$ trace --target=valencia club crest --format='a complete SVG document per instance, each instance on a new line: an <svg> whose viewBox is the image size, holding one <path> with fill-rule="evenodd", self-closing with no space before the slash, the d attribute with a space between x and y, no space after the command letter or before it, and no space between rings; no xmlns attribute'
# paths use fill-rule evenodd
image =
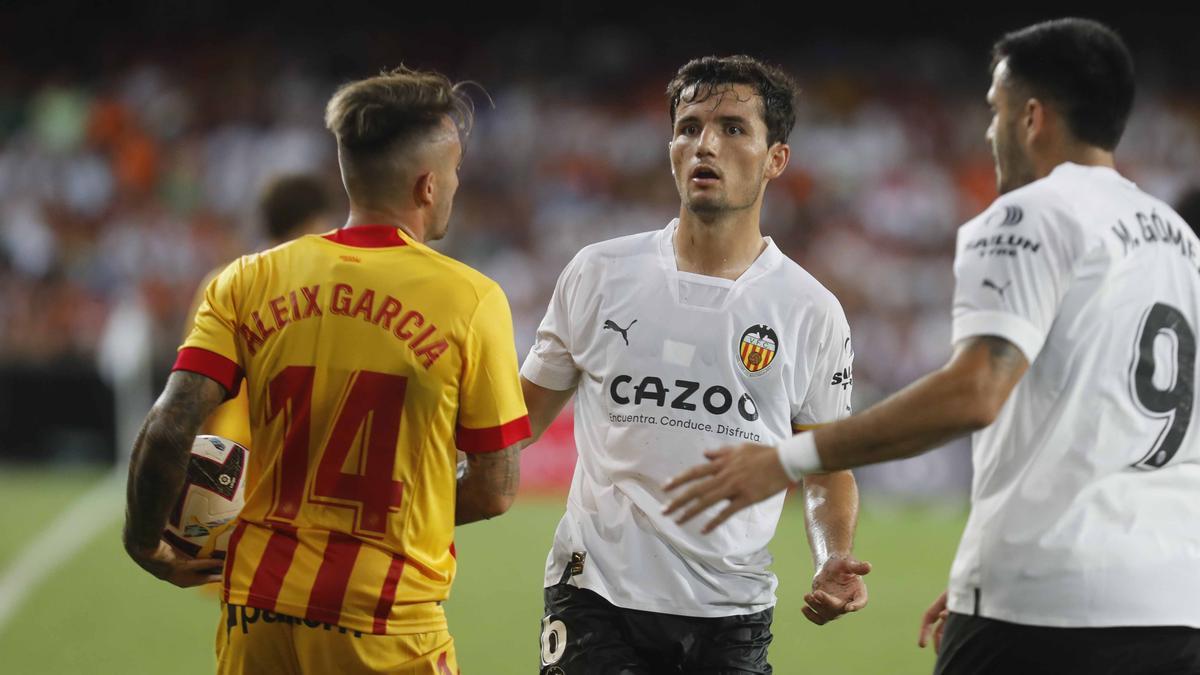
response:
<svg viewBox="0 0 1200 675"><path fill-rule="evenodd" d="M776 332L766 325L760 324L746 330L743 334L738 348L741 362L748 372L752 374L757 374L768 368L775 358L778 348L778 338Z"/></svg>

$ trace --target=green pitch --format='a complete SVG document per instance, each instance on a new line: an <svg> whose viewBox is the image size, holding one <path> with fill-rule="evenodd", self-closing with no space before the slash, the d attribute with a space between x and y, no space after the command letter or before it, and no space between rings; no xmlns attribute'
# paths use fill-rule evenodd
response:
<svg viewBox="0 0 1200 675"><path fill-rule="evenodd" d="M216 597L173 588L146 575L124 556L119 541L120 496L114 494L112 524L97 533L96 539L39 584L8 625L0 627L0 670L14 675L74 673L171 674L213 673L212 641L217 621ZM920 613L942 589L965 515L959 511L868 505L859 528L858 555L876 565L868 579L871 603L866 610L824 627L811 626L799 613L811 574L801 511L791 502L773 543L774 569L781 580L770 661L781 675L812 673L824 675L902 675L931 672L932 653L914 647ZM505 675L537 672L542 566L563 502L553 498L526 498L502 518L461 528L457 538L459 575L447 607L463 673L470 675ZM0 576L27 545L75 496L98 480L98 474L16 471L0 465Z"/></svg>

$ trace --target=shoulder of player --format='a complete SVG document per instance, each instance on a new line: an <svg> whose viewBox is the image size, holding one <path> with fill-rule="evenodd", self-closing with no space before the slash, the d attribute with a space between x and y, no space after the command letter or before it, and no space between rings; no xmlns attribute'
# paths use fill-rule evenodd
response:
<svg viewBox="0 0 1200 675"><path fill-rule="evenodd" d="M781 278L777 281L797 295L809 298L820 306L840 309L840 303L834 294L800 264L784 254L781 264L777 267L777 273Z"/></svg>
<svg viewBox="0 0 1200 675"><path fill-rule="evenodd" d="M443 283L457 284L469 291L476 301L482 300L487 295L500 287L494 280L469 265L426 246L410 244L407 248L418 251L431 266L443 275ZM262 264L272 259L291 255L313 245L322 246L321 235L305 235L266 250L240 257L237 263L243 267L250 267Z"/></svg>
<svg viewBox="0 0 1200 675"><path fill-rule="evenodd" d="M580 250L576 258L582 261L592 261L614 257L645 253L652 250L655 237L660 231L648 231L614 238L587 245Z"/></svg>
<svg viewBox="0 0 1200 675"><path fill-rule="evenodd" d="M282 243L270 248L242 255L233 264L243 269L260 265L286 254L292 250L306 245L310 237L314 238L319 235L306 235Z"/></svg>
<svg viewBox="0 0 1200 675"><path fill-rule="evenodd" d="M796 311L805 312L805 319L822 321L830 319L846 324L845 314L837 296L798 263L785 255L776 272L778 276L774 282L780 289L780 297L786 302L790 302Z"/></svg>
<svg viewBox="0 0 1200 675"><path fill-rule="evenodd" d="M428 261L442 272L451 283L455 281L473 293L475 300L479 301L494 291L502 289L498 283L482 272L463 262L434 250L426 246L421 246L417 249L425 255Z"/></svg>
<svg viewBox="0 0 1200 675"><path fill-rule="evenodd" d="M205 287L213 279L219 277L225 277L238 284L247 283L253 283L260 278L259 269L269 268L280 254L281 249L293 245L295 240L269 249L245 254L240 256L229 263L218 267L214 269L201 288Z"/></svg>
<svg viewBox="0 0 1200 675"><path fill-rule="evenodd" d="M590 244L581 248L565 268L577 275L583 274L589 268L606 260L653 252L654 238L658 231L649 231L615 238Z"/></svg>
<svg viewBox="0 0 1200 675"><path fill-rule="evenodd" d="M1012 228L1016 230L1030 230L1046 228L1049 224L1051 231L1060 231L1064 228L1079 227L1082 221L1076 214L1075 202L1071 197L1071 189L1059 176L1051 175L1035 181L998 197L989 207L961 227L960 232L974 232L986 229Z"/></svg>

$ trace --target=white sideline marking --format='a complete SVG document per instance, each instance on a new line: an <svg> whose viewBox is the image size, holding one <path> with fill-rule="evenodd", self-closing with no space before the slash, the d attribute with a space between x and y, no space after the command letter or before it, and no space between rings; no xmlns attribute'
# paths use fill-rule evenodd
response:
<svg viewBox="0 0 1200 675"><path fill-rule="evenodd" d="M113 523L122 515L120 498L125 482L124 473L112 472L71 504L32 541L0 575L0 633L4 632L7 625L26 600L41 584Z"/></svg>

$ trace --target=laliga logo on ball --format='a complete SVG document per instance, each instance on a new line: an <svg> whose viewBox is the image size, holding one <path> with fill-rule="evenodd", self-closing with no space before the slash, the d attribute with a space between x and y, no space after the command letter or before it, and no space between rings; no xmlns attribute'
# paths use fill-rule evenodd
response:
<svg viewBox="0 0 1200 675"><path fill-rule="evenodd" d="M185 485L174 507L162 536L171 545L192 556L219 554L226 550L231 532L230 525L244 505L244 478L249 452L247 448L227 439L210 435L198 435L194 440L189 460Z"/></svg>

